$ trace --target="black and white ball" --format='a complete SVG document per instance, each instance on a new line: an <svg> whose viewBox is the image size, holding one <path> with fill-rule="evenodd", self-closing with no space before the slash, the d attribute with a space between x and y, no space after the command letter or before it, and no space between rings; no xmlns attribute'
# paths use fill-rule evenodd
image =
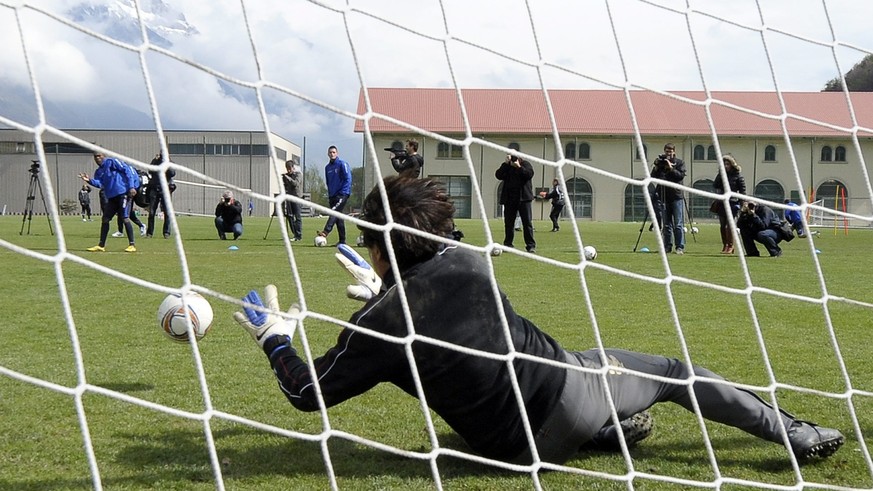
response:
<svg viewBox="0 0 873 491"><path fill-rule="evenodd" d="M583 253L586 259L590 261L593 261L597 256L597 251L594 247L589 245L590 246L585 246L583 249Z"/></svg>
<svg viewBox="0 0 873 491"><path fill-rule="evenodd" d="M327 245L327 241L326 237L319 235L317 235L314 240L314 245L317 247L324 247Z"/></svg>

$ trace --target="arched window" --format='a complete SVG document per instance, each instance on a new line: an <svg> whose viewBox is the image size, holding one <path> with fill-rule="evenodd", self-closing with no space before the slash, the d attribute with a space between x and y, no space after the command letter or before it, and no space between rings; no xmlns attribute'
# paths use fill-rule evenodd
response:
<svg viewBox="0 0 873 491"><path fill-rule="evenodd" d="M820 160L824 162L828 162L832 160L832 150L830 146L823 146L821 150L821 156Z"/></svg>
<svg viewBox="0 0 873 491"><path fill-rule="evenodd" d="M706 160L715 161L717 160L717 156L715 148L713 145L709 145L707 149L707 156Z"/></svg>
<svg viewBox="0 0 873 491"><path fill-rule="evenodd" d="M706 160L705 159L705 150L703 146L704 145L695 145L694 149L693 150L693 160L698 161Z"/></svg>
<svg viewBox="0 0 873 491"><path fill-rule="evenodd" d="M712 201L710 198L694 193L690 193L690 205L689 210L692 216L690 217L686 217L686 222L691 222L694 220L705 218L711 218L712 214L709 210ZM713 180L709 179L702 179L694 182L691 186L695 189L702 190L710 192L713 191Z"/></svg>
<svg viewBox="0 0 873 491"><path fill-rule="evenodd" d="M590 160L590 144L582 142L584 143L579 143L578 150L578 160Z"/></svg>
<svg viewBox="0 0 873 491"><path fill-rule="evenodd" d="M437 149L437 158L444 159L448 159L450 155L450 145L445 142L439 142Z"/></svg>
<svg viewBox="0 0 873 491"><path fill-rule="evenodd" d="M816 189L815 200L822 200L822 206L831 210L836 209L842 211L847 210L847 203L849 195L844 183L838 180L830 180L823 183Z"/></svg>
<svg viewBox="0 0 873 491"><path fill-rule="evenodd" d="M565 148L565 158L573 160L576 159L576 147L575 143L572 142L567 144Z"/></svg>
<svg viewBox="0 0 873 491"><path fill-rule="evenodd" d="M840 162L846 162L846 151L845 147L841 146L837 146L835 150L834 159L835 161Z"/></svg>
<svg viewBox="0 0 873 491"><path fill-rule="evenodd" d="M632 222L641 221L647 217L647 210L644 195L646 190L644 186L630 183L626 185L624 195L624 215L623 220L627 222Z"/></svg>
<svg viewBox="0 0 873 491"><path fill-rule="evenodd" d="M764 150L764 157L763 162L776 162L776 150L775 146L771 145L767 145Z"/></svg>
<svg viewBox="0 0 873 491"><path fill-rule="evenodd" d="M782 202L785 196L783 186L776 181L771 179L766 179L761 181L755 186L754 195L759 198L764 199L778 203Z"/></svg>
<svg viewBox="0 0 873 491"><path fill-rule="evenodd" d="M573 207L573 211L576 218L592 218L593 191L589 182L583 178L579 177L569 179L566 183L569 203Z"/></svg>

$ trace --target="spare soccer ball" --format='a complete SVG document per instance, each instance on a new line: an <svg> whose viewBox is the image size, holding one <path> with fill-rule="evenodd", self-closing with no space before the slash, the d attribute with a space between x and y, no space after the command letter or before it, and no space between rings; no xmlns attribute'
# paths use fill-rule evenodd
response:
<svg viewBox="0 0 873 491"><path fill-rule="evenodd" d="M158 324L163 333L174 341L185 343L189 341L188 332L188 320L190 316L191 327L197 340L202 339L207 333L213 321L213 310L207 299L195 292L186 293L184 305L180 294L170 294L162 302L157 311L157 318Z"/></svg>
<svg viewBox="0 0 873 491"><path fill-rule="evenodd" d="M314 240L314 243L316 247L324 247L327 245L327 241L326 237L319 235L317 235Z"/></svg>
<svg viewBox="0 0 873 491"><path fill-rule="evenodd" d="M596 249L592 246L586 246L583 248L583 252L586 259L590 261L595 259L597 257L597 253Z"/></svg>
<svg viewBox="0 0 873 491"><path fill-rule="evenodd" d="M698 227L694 226L691 227L691 232L692 234L696 234L700 232L699 231Z"/></svg>
<svg viewBox="0 0 873 491"><path fill-rule="evenodd" d="M364 239L363 235L359 235L356 240L356 246L359 247L364 247Z"/></svg>
<svg viewBox="0 0 873 491"><path fill-rule="evenodd" d="M502 249L498 248L493 248L490 253L493 257L500 256L502 253Z"/></svg>

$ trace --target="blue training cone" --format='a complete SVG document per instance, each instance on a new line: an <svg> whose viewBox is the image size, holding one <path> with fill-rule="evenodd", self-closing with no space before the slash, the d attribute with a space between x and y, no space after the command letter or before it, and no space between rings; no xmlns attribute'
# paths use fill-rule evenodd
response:
<svg viewBox="0 0 873 491"><path fill-rule="evenodd" d="M642 247L640 250L640 252L642 252L646 253L650 252L649 248L647 247Z"/></svg>
<svg viewBox="0 0 873 491"><path fill-rule="evenodd" d="M235 245L230 245L232 246L228 247L228 250L233 251L235 251L239 249L239 247Z"/></svg>

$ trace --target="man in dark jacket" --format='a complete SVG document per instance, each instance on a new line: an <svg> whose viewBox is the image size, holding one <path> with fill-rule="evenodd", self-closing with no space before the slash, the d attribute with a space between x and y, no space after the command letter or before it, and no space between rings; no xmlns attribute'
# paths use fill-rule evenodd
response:
<svg viewBox="0 0 873 491"><path fill-rule="evenodd" d="M749 201L744 204L737 219L737 223L743 243L746 256L757 257L761 255L755 244L755 240L765 246L771 257L777 257L782 255L782 250L777 244L783 240L778 230L781 224L781 220L772 209L765 205Z"/></svg>
<svg viewBox="0 0 873 491"><path fill-rule="evenodd" d="M233 232L233 239L236 240L243 234L242 215L242 204L234 198L232 191L228 190L223 193L222 198L216 206L215 215L215 226L221 240L226 240L226 233Z"/></svg>
<svg viewBox="0 0 873 491"><path fill-rule="evenodd" d="M663 208L660 225L665 248L667 253L672 252L675 245L675 254L684 254L685 250L684 219L685 205L684 196L682 190L661 184L659 184L656 191ZM655 161L651 174L652 177L681 185L686 175L685 162L676 156L674 144L668 143L664 148L664 154L659 155Z"/></svg>
<svg viewBox="0 0 873 491"><path fill-rule="evenodd" d="M406 140L406 147L404 151L391 151L391 162L393 167L399 174L407 177L418 178L424 163L422 156L417 153L419 145L418 141L414 140Z"/></svg>
<svg viewBox="0 0 873 491"><path fill-rule="evenodd" d="M517 215L521 218L526 251L532 253L536 253L536 244L532 222L532 208L531 203L534 198L531 181L534 175L534 171L530 163L516 156L506 155L505 160L495 172L496 179L503 181L499 202L503 206L505 234L503 245L513 248L514 234L514 225Z"/></svg>
<svg viewBox="0 0 873 491"><path fill-rule="evenodd" d="M149 170L149 179L145 189L148 200L148 207L149 215L147 221L146 237L152 237L155 226L155 220L159 207L164 216L163 227L162 232L165 239L170 237L171 214L167 210L166 203L169 197L164 193L160 177L160 170ZM170 195L175 191L176 185L174 179L175 175L175 171L172 167L168 167L164 173ZM155 166L160 166L164 160L162 154L157 154L149 164Z"/></svg>
<svg viewBox="0 0 873 491"><path fill-rule="evenodd" d="M286 173L282 175L283 186L286 194L298 198L302 197L303 185L302 173L293 159L286 161ZM292 233L291 241L298 241L302 240L302 223L301 208L299 203L295 201L284 201L283 206L285 213L286 221Z"/></svg>
<svg viewBox="0 0 873 491"><path fill-rule="evenodd" d="M540 461L560 464L573 457L582 445L605 434L627 435L614 429L611 402L620 421L640 413L657 402L673 402L708 419L732 426L771 442L787 443L798 459L831 456L845 441L838 430L819 427L772 407L754 393L723 382L723 378L707 369L688 365L676 359L612 349L570 352L530 321L515 312L507 296L494 288L489 265L481 254L447 242L390 228L390 247L383 230L360 227L373 267L345 245L336 256L358 283L347 288L347 295L367 302L349 321L355 328L343 328L334 347L307 365L290 344L301 312L294 306L286 315L280 311L276 286L266 286L263 300L254 290L245 297L244 309L233 317L253 338L267 356L284 395L295 408L309 412L332 407L387 381L414 397L421 398L481 456L523 464L533 460L532 444ZM376 187L363 202L363 217L376 226L399 224L441 239L451 235L454 209L446 190L436 181L392 176L383 181L392 220L389 224L380 189ZM398 271L392 270L388 247L392 248Z"/></svg>

